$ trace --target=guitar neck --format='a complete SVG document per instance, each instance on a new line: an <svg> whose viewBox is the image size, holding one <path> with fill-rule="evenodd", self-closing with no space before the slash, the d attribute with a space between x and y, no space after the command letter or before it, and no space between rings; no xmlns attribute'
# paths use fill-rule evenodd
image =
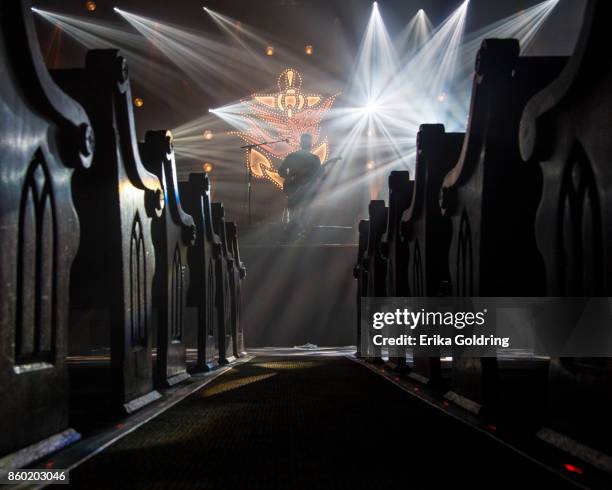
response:
<svg viewBox="0 0 612 490"><path fill-rule="evenodd" d="M336 157L329 159L324 162L323 165L323 166L327 166L337 162L338 161L342 160L342 157Z"/></svg>

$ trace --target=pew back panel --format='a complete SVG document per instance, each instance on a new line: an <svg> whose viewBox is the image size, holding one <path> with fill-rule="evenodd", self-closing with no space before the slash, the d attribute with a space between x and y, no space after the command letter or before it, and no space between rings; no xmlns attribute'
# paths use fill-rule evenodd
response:
<svg viewBox="0 0 612 490"><path fill-rule="evenodd" d="M603 55L601 48L609 44L609 19L612 12L612 5L605 1L588 1L585 11L582 30L573 55L560 75L549 85L534 96L525 107L520 128L520 145L523 158L543 172L542 197L536 219L536 235L538 247L545 261L546 279L546 293L551 296L612 296L612 261L610 257L612 210L612 64L609 56ZM556 358L551 361L549 380L550 399L546 422L553 429L610 454L612 450L612 430L607 422L612 401L612 364L608 358Z"/></svg>
<svg viewBox="0 0 612 490"><path fill-rule="evenodd" d="M171 386L187 378L186 353L185 337L189 328L197 329L196 323L188 324L186 316L186 295L190 281L187 257L187 250L195 241L196 228L192 217L183 211L178 186L173 146L173 138L170 131L148 131L145 136L145 141L139 146L144 165L161 181L164 190L165 204L161 217L152 223L152 236L155 248L155 256L156 268L153 280L153 306L155 313L157 335L156 380L160 386Z"/></svg>
<svg viewBox="0 0 612 490"><path fill-rule="evenodd" d="M153 388L151 345L152 341L152 280L155 268L155 257L151 234L152 221L158 219L164 209L164 193L159 179L145 169L140 159L135 133L130 84L126 60L115 50L94 50L87 53L85 69L55 70L54 77L67 92L81 103L90 116L97 140L91 168L86 171L76 171L73 181L74 200L81 225L81 242L71 272L70 303L71 313L70 326L75 352L93 360L94 347L102 348L101 352L110 357L110 363L98 363L101 371L110 366L110 372L100 376L101 385L93 383L91 362L86 365L78 360L71 364L72 386L85 400L102 399L116 409L131 412L160 396ZM75 345L80 334L85 336L84 346ZM100 345L92 345L91 339L99 339ZM95 403L100 409L105 403Z"/></svg>
<svg viewBox="0 0 612 490"><path fill-rule="evenodd" d="M221 254L216 263L216 304L219 329L219 341L220 363L228 363L234 360L236 356L233 346L234 325L232 323L232 307L230 275L232 273L233 261L228 245L225 223L225 212L222 203L212 203L212 216L215 233L219 236L221 245Z"/></svg>
<svg viewBox="0 0 612 490"><path fill-rule="evenodd" d="M519 57L519 45L517 40L488 39L483 42L477 56L468 126L461 154L455 166L447 175L442 184L441 207L443 214L451 216L452 236L449 260L452 292L458 296L538 296L544 293L544 272L542 260L535 243L534 220L541 188L541 177L537 169L522 162L518 145L518 129L523 108L533 94L553 80L567 62L566 58L535 58ZM523 397L529 392L544 393L544 380L538 363L532 360L524 362L525 390L517 392L504 385L504 372L495 358L471 359L453 359L452 379L453 391L478 403L488 414L507 415L507 420L516 420L516 413L523 413L525 421L537 419L540 413L532 407L542 408L543 396L527 410ZM519 372L520 360L513 360L515 373ZM530 383L538 383L541 389L532 390Z"/></svg>
<svg viewBox="0 0 612 490"><path fill-rule="evenodd" d="M446 133L443 125L421 125L417 138L417 154L415 170L415 189L410 206L403 214L400 223L402 237L406 244L407 255L405 275L411 295L417 297L436 297L450 295L450 277L448 265L448 257L452 232L450 219L439 211L439 194L444 176L450 171L458 159L464 137L464 133ZM432 386L443 389L447 385L448 369L444 369L440 357L423 357L419 355L419 347L414 347L413 352L413 371Z"/></svg>
<svg viewBox="0 0 612 490"><path fill-rule="evenodd" d="M366 219L359 222L358 231L359 235L357 260L353 269L353 277L357 280L356 297L356 349L356 353L357 357L362 357L363 348L362 347L362 299L367 293L367 271L365 261L365 257L368 241L369 223Z"/></svg>
<svg viewBox="0 0 612 490"><path fill-rule="evenodd" d="M193 217L196 227L196 240L194 246L189 248L187 258L191 274L191 278L187 295L187 304L197 310L196 314L198 321L197 339L194 345L197 349L197 363L194 370L211 370L219 363L219 327L215 301L216 288L215 273L216 262L221 258L221 243L213 228L210 195L210 181L207 174L197 173L191 173L187 182L180 182L180 189L184 208Z"/></svg>
<svg viewBox="0 0 612 490"><path fill-rule="evenodd" d="M90 122L82 107L60 90L50 77L44 65L33 23L29 2L3 2L0 6L0 127L0 230L0 306L0 384L2 395L0 406L0 457L30 445L36 445L36 449L11 458L10 466L21 466L44 454L78 438L78 433L68 429L68 381L65 360L67 349L69 273L79 239L79 226L70 186L74 168L86 169L91 163L94 141ZM52 436L64 431L62 438L53 447Z"/></svg>
<svg viewBox="0 0 612 490"><path fill-rule="evenodd" d="M240 257L238 243L237 226L232 220L226 223L226 231L233 259L232 270L230 277L232 296L232 313L233 317L232 322L234 326L233 347L237 356L241 356L246 355L244 330L241 322L242 308L242 281L246 276L246 268Z"/></svg>

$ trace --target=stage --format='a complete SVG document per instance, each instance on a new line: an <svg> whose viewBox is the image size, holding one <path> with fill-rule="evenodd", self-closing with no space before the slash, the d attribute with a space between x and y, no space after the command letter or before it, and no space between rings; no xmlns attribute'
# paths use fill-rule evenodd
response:
<svg viewBox="0 0 612 490"><path fill-rule="evenodd" d="M352 271L357 256L357 245L352 242L355 229L348 227L313 227L303 243L283 243L283 225L263 225L247 229L241 236L241 258L247 269L247 276L243 283L243 306L242 319L247 346L251 348L262 347L290 347L310 343L320 346L355 345L355 296Z"/></svg>

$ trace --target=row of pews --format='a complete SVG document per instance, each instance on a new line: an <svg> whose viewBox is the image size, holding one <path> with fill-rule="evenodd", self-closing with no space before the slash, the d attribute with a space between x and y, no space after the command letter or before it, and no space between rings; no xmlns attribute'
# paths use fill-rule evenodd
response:
<svg viewBox="0 0 612 490"><path fill-rule="evenodd" d="M210 370L245 354L244 337L240 321L241 283L247 273L239 253L236 225L226 219L222 203L211 203L209 176L194 172L186 182L178 182L171 132L149 130L141 143L136 138L128 69L125 59L115 50L90 50L83 68L46 71L35 32L29 2L2 2L0 7L0 75L0 242L1 256L0 283L0 469L21 466L80 437L70 426L79 421L86 423L99 416L133 412L162 396L160 391L190 377L190 373Z"/></svg>
<svg viewBox="0 0 612 490"><path fill-rule="evenodd" d="M353 273L357 281L357 317L363 297L535 297L539 296L612 297L612 130L612 60L600 50L607 44L611 2L592 0L587 4L582 31L572 57L521 57L516 39L489 39L482 42L476 61L466 133L448 133L441 124L425 124L419 128L414 179L405 171L393 171L388 178L389 201L373 200L369 206L369 219L359 222L358 259ZM436 358L391 347L388 353L389 364L493 424L520 433L533 434L560 447L572 448L601 469L611 472L612 430L609 420L612 403L612 361L608 358ZM361 341L361 318L357 319L358 355L372 362L383 362L383 356Z"/></svg>

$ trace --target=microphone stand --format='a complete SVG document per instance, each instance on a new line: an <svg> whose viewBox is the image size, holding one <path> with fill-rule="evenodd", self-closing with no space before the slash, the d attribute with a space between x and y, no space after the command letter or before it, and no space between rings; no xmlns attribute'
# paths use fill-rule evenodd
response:
<svg viewBox="0 0 612 490"><path fill-rule="evenodd" d="M247 178L248 212L248 222L250 226L252 223L252 183L251 160L251 152L253 148L263 147L262 146L274 144L282 142L289 142L289 139L283 139L279 140L254 144L245 145L240 147L242 149L247 149L247 159L248 163L247 170Z"/></svg>

